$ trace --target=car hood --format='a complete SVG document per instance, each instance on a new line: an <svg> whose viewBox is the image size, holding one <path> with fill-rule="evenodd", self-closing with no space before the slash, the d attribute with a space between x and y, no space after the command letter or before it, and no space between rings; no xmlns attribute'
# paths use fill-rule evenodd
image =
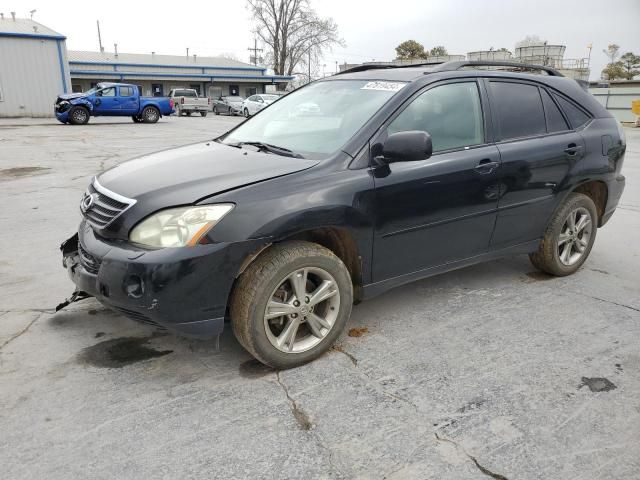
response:
<svg viewBox="0 0 640 480"><path fill-rule="evenodd" d="M58 96L59 99L64 100L69 100L88 96L87 93L73 93L69 94L62 94Z"/></svg>
<svg viewBox="0 0 640 480"><path fill-rule="evenodd" d="M135 223L153 212L169 207L194 204L220 193L308 169L320 163L316 160L311 160L287 157L228 146L213 141L209 141L163 151L140 157L123 163L101 174L96 178L99 185L116 194L137 201L124 215L107 228L115 233L119 230L125 232Z"/></svg>

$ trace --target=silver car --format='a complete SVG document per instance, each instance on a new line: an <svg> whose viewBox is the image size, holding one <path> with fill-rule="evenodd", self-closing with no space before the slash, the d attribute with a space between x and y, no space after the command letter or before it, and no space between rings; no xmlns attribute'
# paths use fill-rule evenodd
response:
<svg viewBox="0 0 640 480"><path fill-rule="evenodd" d="M277 95L271 94L257 94L249 97L243 102L243 106L242 111L245 117L249 118L248 117L253 115L262 109L275 101L279 98L281 98Z"/></svg>

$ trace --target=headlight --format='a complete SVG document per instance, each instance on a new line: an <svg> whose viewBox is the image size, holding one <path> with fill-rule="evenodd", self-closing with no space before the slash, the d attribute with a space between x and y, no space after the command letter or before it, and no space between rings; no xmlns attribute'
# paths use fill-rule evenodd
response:
<svg viewBox="0 0 640 480"><path fill-rule="evenodd" d="M131 242L154 247L170 247L195 246L209 230L219 222L235 206L232 204L218 204L206 206L174 208L160 211L146 218L132 229L129 237Z"/></svg>

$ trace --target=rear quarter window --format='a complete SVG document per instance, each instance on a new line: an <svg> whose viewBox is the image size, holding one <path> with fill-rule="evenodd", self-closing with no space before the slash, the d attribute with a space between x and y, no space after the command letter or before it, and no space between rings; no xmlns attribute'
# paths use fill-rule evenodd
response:
<svg viewBox="0 0 640 480"><path fill-rule="evenodd" d="M560 110L547 91L543 89L541 91L545 113L547 120L547 128L549 133L564 131L569 129L567 123Z"/></svg>
<svg viewBox="0 0 640 480"><path fill-rule="evenodd" d="M541 135L546 133L546 122L541 98L538 87L534 85L509 82L490 81L490 87L493 106L496 113L500 134L502 140Z"/></svg>
<svg viewBox="0 0 640 480"><path fill-rule="evenodd" d="M590 116L581 109L563 97L554 93L553 95L556 100L567 117L572 127L572 128L576 129L586 124L591 118Z"/></svg>

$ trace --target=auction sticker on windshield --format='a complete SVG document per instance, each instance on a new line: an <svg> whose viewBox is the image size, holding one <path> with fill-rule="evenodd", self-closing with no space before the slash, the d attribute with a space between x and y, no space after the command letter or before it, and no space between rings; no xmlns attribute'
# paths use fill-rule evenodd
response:
<svg viewBox="0 0 640 480"><path fill-rule="evenodd" d="M396 91L398 91L407 83L401 82L377 81L372 81L365 84L361 89L366 90Z"/></svg>

